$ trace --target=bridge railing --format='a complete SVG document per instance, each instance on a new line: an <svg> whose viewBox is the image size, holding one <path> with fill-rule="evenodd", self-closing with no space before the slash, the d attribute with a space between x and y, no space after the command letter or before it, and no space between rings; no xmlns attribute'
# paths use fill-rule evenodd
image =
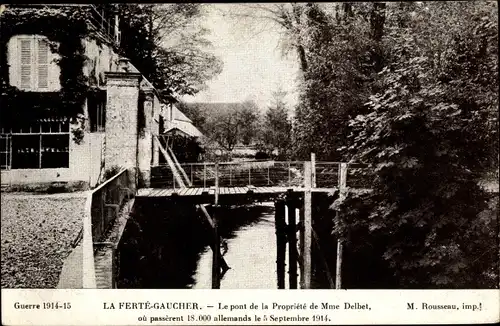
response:
<svg viewBox="0 0 500 326"><path fill-rule="evenodd" d="M273 187L280 186L284 187L289 186L302 186L304 182L304 166L303 162L295 161L247 161L245 162L227 162L219 163L216 169L216 163L211 162L201 163L186 163L180 164L186 175L194 187L199 187L208 188L214 186L217 177L221 187L235 187L252 186L261 187L266 186ZM174 177L168 165L162 165L151 168L151 187L174 188L179 186L174 181Z"/></svg>
<svg viewBox="0 0 500 326"><path fill-rule="evenodd" d="M121 171L98 187L91 192L91 207L92 237L93 243L102 241L107 231L118 216L119 212L129 197L134 193L135 187L135 177L132 171L123 168Z"/></svg>
<svg viewBox="0 0 500 326"><path fill-rule="evenodd" d="M242 187L247 186L266 187L304 187L304 161L246 161L244 162L227 162L219 163L216 170L216 163L211 162L199 163L186 163L180 164L193 187L206 188L215 186L215 181L218 177L219 187ZM333 188L338 186L340 171L340 162L315 162L315 170L316 188ZM367 165L349 163L348 167L347 186L366 188L370 183L370 170ZM174 177L168 165L152 166L151 183L152 188L176 188L180 186L174 181Z"/></svg>
<svg viewBox="0 0 500 326"><path fill-rule="evenodd" d="M83 222L83 226L79 235L73 242L73 248L82 242L83 259L82 264L82 288L97 288L94 261L94 255L95 251L99 246L107 231L119 215L120 210L126 202L125 199L134 193L136 189L136 179L133 171L122 169L120 172L90 192L87 197L85 208L85 213Z"/></svg>

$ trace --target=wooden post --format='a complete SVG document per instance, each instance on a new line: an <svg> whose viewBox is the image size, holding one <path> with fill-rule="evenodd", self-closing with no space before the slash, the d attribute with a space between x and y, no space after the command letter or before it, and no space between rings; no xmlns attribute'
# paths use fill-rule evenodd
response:
<svg viewBox="0 0 500 326"><path fill-rule="evenodd" d="M315 153L311 153L311 186L312 188L316 188L316 162Z"/></svg>
<svg viewBox="0 0 500 326"><path fill-rule="evenodd" d="M342 282L341 274L341 270L342 258L343 246L342 241L343 240L339 239L337 241L337 258L336 271L335 288L337 289L341 289L341 280Z"/></svg>
<svg viewBox="0 0 500 326"><path fill-rule="evenodd" d="M203 179L203 187L206 188L206 163L204 163Z"/></svg>
<svg viewBox="0 0 500 326"><path fill-rule="evenodd" d="M346 186L347 168L347 164L345 163L340 163L339 168L339 186L340 198L342 201L345 197Z"/></svg>
<svg viewBox="0 0 500 326"><path fill-rule="evenodd" d="M291 164L292 163L288 162L288 185L290 188L291 184Z"/></svg>
<svg viewBox="0 0 500 326"><path fill-rule="evenodd" d="M288 236L289 266L289 289L297 289L297 253L296 246L297 248L296 239L296 211L291 198L287 198L288 223Z"/></svg>
<svg viewBox="0 0 500 326"><path fill-rule="evenodd" d="M217 163L215 163L215 205L218 205L219 191L219 164Z"/></svg>
<svg viewBox="0 0 500 326"><path fill-rule="evenodd" d="M214 223L213 233L214 235L214 249L212 252L212 289L220 289L220 270L219 261L220 245L220 241L218 231L218 227L216 217L216 213L217 205L214 205L214 210L212 214Z"/></svg>
<svg viewBox="0 0 500 326"><path fill-rule="evenodd" d="M277 281L278 289L285 289L285 271L286 249L286 237L285 206L285 202L282 200L276 200L275 203L275 224L277 247Z"/></svg>
<svg viewBox="0 0 500 326"><path fill-rule="evenodd" d="M304 162L305 176L305 182L304 205L304 224L303 226L304 230L303 269L303 287L308 290L311 286L311 267L312 233L312 193L311 189L312 175L312 162Z"/></svg>
<svg viewBox="0 0 500 326"><path fill-rule="evenodd" d="M337 253L336 270L335 289L341 289L342 281L342 276L341 278L342 270L342 260L343 246L342 239L339 238L337 241ZM345 199L347 187L346 188L347 168L347 163L340 163L339 168L339 200L344 200Z"/></svg>
<svg viewBox="0 0 500 326"><path fill-rule="evenodd" d="M248 175L248 185L251 185L251 166L249 166Z"/></svg>
<svg viewBox="0 0 500 326"><path fill-rule="evenodd" d="M231 164L229 164L229 185L232 186L232 171Z"/></svg>
<svg viewBox="0 0 500 326"><path fill-rule="evenodd" d="M301 209L296 209L299 215L299 225L301 225L299 232L299 254L302 259L302 261L300 265L299 264L300 270L300 288L303 289L305 288L304 275L305 277L304 268L304 263L303 259L305 250L304 249L304 207L299 208Z"/></svg>
<svg viewBox="0 0 500 326"><path fill-rule="evenodd" d="M214 249L212 257L212 289L220 289L220 269L219 262L220 244L220 240L218 232L218 225L216 217L216 211L218 207L219 180L218 171L218 167L219 169L218 163L215 163L215 197L213 211L214 233Z"/></svg>

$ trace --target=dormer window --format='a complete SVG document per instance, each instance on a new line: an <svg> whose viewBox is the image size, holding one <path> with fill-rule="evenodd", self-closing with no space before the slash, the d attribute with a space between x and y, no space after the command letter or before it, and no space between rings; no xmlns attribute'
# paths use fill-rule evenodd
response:
<svg viewBox="0 0 500 326"><path fill-rule="evenodd" d="M47 38L39 35L15 35L9 41L9 62L10 70L9 77L11 85L26 91L56 91L60 89L59 76L59 66L55 63L56 55L51 52Z"/></svg>

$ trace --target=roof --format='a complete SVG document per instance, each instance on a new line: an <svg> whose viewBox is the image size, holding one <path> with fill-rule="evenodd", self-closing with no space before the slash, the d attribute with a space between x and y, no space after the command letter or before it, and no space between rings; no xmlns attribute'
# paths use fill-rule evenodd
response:
<svg viewBox="0 0 500 326"><path fill-rule="evenodd" d="M173 120L175 121L167 121L165 125L165 133L170 132L176 129L177 129L185 133L190 136L195 137L203 137L203 134L191 123L183 121Z"/></svg>
<svg viewBox="0 0 500 326"><path fill-rule="evenodd" d="M172 112L172 120L170 121L167 115L168 109L167 105L162 104L162 109L163 115L166 119L165 120L165 132L169 132L175 129L177 129L193 137L203 137L203 134L193 125L191 120L182 113L175 105L171 104Z"/></svg>

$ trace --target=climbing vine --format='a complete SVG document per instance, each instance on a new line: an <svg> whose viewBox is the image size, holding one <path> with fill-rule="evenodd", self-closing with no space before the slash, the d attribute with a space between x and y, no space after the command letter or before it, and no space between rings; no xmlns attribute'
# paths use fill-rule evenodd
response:
<svg viewBox="0 0 500 326"><path fill-rule="evenodd" d="M78 118L83 114L83 109L86 97L94 90L88 86L88 82L83 70L86 60L83 39L96 36L89 26L88 17L90 17L88 6L52 7L31 8L27 7L9 7L0 15L2 30L0 44L0 74L2 90L1 92L2 124L13 126L53 115L63 115L68 117L71 123L76 125L72 130L74 141L78 143L83 139L83 120ZM48 40L51 51L58 54L59 58L57 62L60 68L60 92L34 92L24 91L10 85L8 64L7 45L11 37L21 34L36 34L46 36Z"/></svg>

